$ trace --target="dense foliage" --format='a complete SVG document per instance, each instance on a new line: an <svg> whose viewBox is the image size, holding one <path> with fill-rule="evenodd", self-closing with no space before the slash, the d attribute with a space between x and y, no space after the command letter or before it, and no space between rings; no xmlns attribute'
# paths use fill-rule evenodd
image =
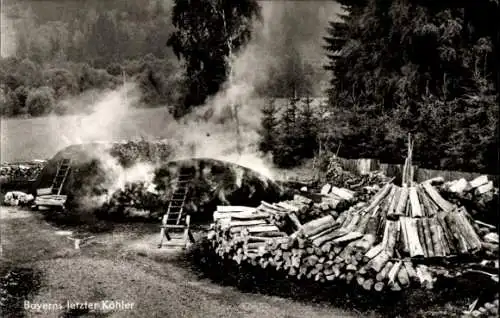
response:
<svg viewBox="0 0 500 318"><path fill-rule="evenodd" d="M319 137L321 130L321 119L318 115L321 108L312 106L312 99L308 97L303 99L293 98L289 98L287 104L280 107L275 106L275 101L270 100L263 110L261 133L261 140L259 144L259 150L265 153L271 153L273 157L273 162L281 167L290 167L299 164L303 158L312 158L317 152L319 145Z"/></svg>
<svg viewBox="0 0 500 318"><path fill-rule="evenodd" d="M332 88L329 96L336 123L331 133L334 141L332 147L342 141L340 155L347 157L367 157L400 161L405 154L404 139L409 131L415 138L414 160L422 166L452 170L461 170L497 172L498 108L496 75L500 71L494 50L498 45L498 22L494 19L499 6L495 2L483 1L477 3L447 2L387 1L371 0L367 1L341 1L349 15L331 23L326 41L330 63L327 68L332 72Z"/></svg>
<svg viewBox="0 0 500 318"><path fill-rule="evenodd" d="M237 2L225 0L198 0L194 1L182 0L175 0L172 17L172 22L176 29L169 39L168 44L179 58L183 58L186 62L186 86L188 91L182 104L173 115L179 117L188 112L191 106L203 104L207 97L216 94L228 77L230 60L231 56L247 43L251 35L253 18L260 16L260 8L255 0L246 0Z"/></svg>
<svg viewBox="0 0 500 318"><path fill-rule="evenodd" d="M150 106L170 104L179 99L182 82L178 66L164 59L157 58L150 54L139 60L124 61L120 64L112 63L105 69L94 68L87 63L68 62L57 64L39 64L27 58L5 58L0 60L0 82L4 84L0 86L0 115L7 117L18 116L42 116L50 113L61 114L84 112L88 110L85 106L92 106L101 91L115 88L122 84L125 76L127 81L132 80L136 81L142 93L141 98L141 104ZM73 103L71 98L78 95L84 103Z"/></svg>
<svg viewBox="0 0 500 318"><path fill-rule="evenodd" d="M138 83L142 93L142 104L150 106L171 104L179 99L183 91L181 86L183 74L182 65L176 62L170 49L166 47L169 31L173 29L170 20L170 9L164 1L156 0L143 0L130 2L116 1L96 1L90 0L83 5L77 1L66 1L63 6L59 1L34 1L10 2L3 7L5 17L9 19L10 27L15 30L15 37L9 42L17 44L15 48L4 47L7 57L0 58L0 115L7 117L14 116L38 116L50 113L60 114L86 111L81 104L91 104L100 91L117 87L124 79ZM84 102L76 105L70 100L71 96L80 96Z"/></svg>

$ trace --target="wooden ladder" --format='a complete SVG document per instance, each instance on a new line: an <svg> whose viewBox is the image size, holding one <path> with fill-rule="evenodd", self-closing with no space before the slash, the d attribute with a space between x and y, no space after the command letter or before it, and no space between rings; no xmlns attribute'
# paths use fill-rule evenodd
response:
<svg viewBox="0 0 500 318"><path fill-rule="evenodd" d="M160 236L160 242L158 248L162 248L164 237L170 242L171 237L169 232L173 230L183 230L184 234L183 235L184 248L186 248L188 244L188 240L194 241L192 234L189 229L190 225L190 217L188 214L185 218L185 224L181 224L184 216L184 207L189 190L189 185L194 175L182 168L177 179L175 189L169 201L166 213L163 215Z"/></svg>
<svg viewBox="0 0 500 318"><path fill-rule="evenodd" d="M53 180L51 189L51 193L54 195L60 195L62 191L63 187L68 175L69 175L69 171L71 167L71 160L69 159L62 159L59 164L56 175Z"/></svg>

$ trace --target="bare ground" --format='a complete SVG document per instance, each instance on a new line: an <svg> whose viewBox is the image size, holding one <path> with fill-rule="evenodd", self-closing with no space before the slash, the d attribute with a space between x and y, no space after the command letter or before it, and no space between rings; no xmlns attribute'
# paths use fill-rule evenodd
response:
<svg viewBox="0 0 500 318"><path fill-rule="evenodd" d="M72 233L72 236L84 238L92 235L96 236L78 250L74 248L74 242L67 237L73 229L59 229L48 223L37 213L16 209L2 207L0 211L0 230L3 252L1 264L3 268L18 266L32 267L42 274L40 288L27 298L31 303L60 304L79 302L99 302L105 300L123 301L135 304L131 310L97 310L79 314L75 311L69 313L64 309L28 310L24 313L29 317L67 317L71 316L90 317L282 317L358 317L362 315L354 311L350 312L320 304L308 304L281 297L244 293L232 287L218 285L208 280L201 279L184 264L182 253L156 249L158 233L156 227L132 226L127 225L119 226L112 231L100 234Z"/></svg>

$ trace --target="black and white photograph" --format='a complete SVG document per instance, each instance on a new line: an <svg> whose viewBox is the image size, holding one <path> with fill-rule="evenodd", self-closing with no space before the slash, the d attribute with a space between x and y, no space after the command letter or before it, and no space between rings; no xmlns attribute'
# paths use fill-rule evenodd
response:
<svg viewBox="0 0 500 318"><path fill-rule="evenodd" d="M500 47L500 0L73 0L0 0L0 318L107 318L135 317L210 318L499 317Z"/></svg>

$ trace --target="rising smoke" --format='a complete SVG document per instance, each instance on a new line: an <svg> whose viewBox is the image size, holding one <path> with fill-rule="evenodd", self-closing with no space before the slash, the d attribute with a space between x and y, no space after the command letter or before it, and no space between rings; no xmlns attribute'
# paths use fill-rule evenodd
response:
<svg viewBox="0 0 500 318"><path fill-rule="evenodd" d="M322 68L324 64L323 37L329 20L335 18L335 13L340 11L338 3L323 1L261 1L262 20L255 22L253 37L249 44L232 59L233 77L225 84L219 94L208 100L206 104L179 121L175 121L165 110L138 110L134 108L140 101L140 92L134 84L128 84L116 91L96 93L92 92L92 99L89 103L87 94L85 101L80 97L73 98L64 102L74 105L91 103L93 111L90 115L57 117L53 116L48 119L53 133L50 139L52 149L60 149L71 144L92 142L100 140L111 141L141 137L147 139L165 139L175 147L176 160L188 157L205 157L228 161L253 169L268 177L274 178L271 160L258 152L257 146L259 137L260 121L260 109L267 102L259 94L261 88L270 85L273 75L286 72L290 67L287 57L289 51L296 51L301 59L300 63L308 63L314 66L314 74L307 74L313 84L313 95L320 95L326 75ZM128 173L128 177L119 177L115 186L120 187L125 180L149 178L151 167L140 167ZM125 175L114 161L104 154L102 160L118 175Z"/></svg>
<svg viewBox="0 0 500 318"><path fill-rule="evenodd" d="M266 102L259 94L263 87L271 83L274 73L289 74L290 61L288 52L295 51L299 60L294 62L313 65L314 72L310 74L298 74L302 77L307 76L312 85L312 95L321 95L327 76L323 69L324 62L323 37L329 20L334 19L341 8L336 2L314 1L262 1L262 20L255 22L252 40L232 61L233 76L224 84L220 93L208 100L205 106L198 109L184 119L186 129L182 131L181 140L192 146L187 148L186 156L204 156L231 161L258 171L268 176L273 176L269 158L263 158L257 149L260 123L260 109ZM211 115L208 121L196 121L195 118L207 118L207 114Z"/></svg>

